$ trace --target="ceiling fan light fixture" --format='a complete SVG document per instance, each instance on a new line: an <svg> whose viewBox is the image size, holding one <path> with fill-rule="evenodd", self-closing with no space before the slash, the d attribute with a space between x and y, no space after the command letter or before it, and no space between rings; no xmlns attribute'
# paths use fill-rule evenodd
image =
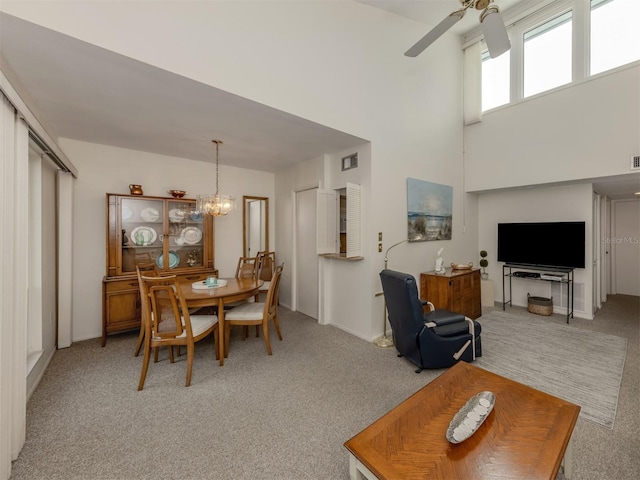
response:
<svg viewBox="0 0 640 480"><path fill-rule="evenodd" d="M496 58L510 49L511 45L502 17L497 6L491 5L484 10L480 16L480 20L484 36L489 52L491 58Z"/></svg>
<svg viewBox="0 0 640 480"><path fill-rule="evenodd" d="M408 50L403 54L408 57L415 57L418 55L448 30L456 23L463 18L466 12L466 8L464 8L454 12L449 15L437 25Z"/></svg>
<svg viewBox="0 0 640 480"><path fill-rule="evenodd" d="M493 0L474 0L474 7L478 10L482 10L486 9Z"/></svg>
<svg viewBox="0 0 640 480"><path fill-rule="evenodd" d="M498 7L492 4L494 0L459 0L462 7L445 18L408 50L403 55L410 57L415 57L433 43L456 23L464 17L467 9L472 8L482 12L480 15L480 20L486 43L491 57L494 58L509 50L511 45Z"/></svg>

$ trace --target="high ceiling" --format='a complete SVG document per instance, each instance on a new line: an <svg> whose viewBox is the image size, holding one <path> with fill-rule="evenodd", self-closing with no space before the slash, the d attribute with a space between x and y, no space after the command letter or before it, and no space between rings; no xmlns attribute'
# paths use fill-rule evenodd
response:
<svg viewBox="0 0 640 480"><path fill-rule="evenodd" d="M21 94L28 98L34 111L53 138L60 137L177 157L210 162L214 160L215 150L210 141L213 135L223 140L220 162L244 168L273 172L302 161L355 147L368 140L275 109L109 51L0 12L0 52L25 90ZM382 0L357 0L374 8L379 8L425 23L425 32L461 5L455 0L392 1ZM640 187L640 179L629 185L602 183L601 192L614 198L631 194ZM478 14L470 11L451 31L457 35L478 27ZM541 0L496 0L506 18L508 9Z"/></svg>
<svg viewBox="0 0 640 480"><path fill-rule="evenodd" d="M356 0L356 1L373 7L382 9L401 16L423 23L431 27L435 25L454 11L458 10L462 5L460 0ZM479 12L470 8L462 19L449 30L456 34L461 35L478 27L479 23ZM501 12L506 12L516 6L540 3L540 0L494 0L494 5L498 6ZM426 34L429 29L425 29Z"/></svg>
<svg viewBox="0 0 640 480"><path fill-rule="evenodd" d="M365 140L275 109L109 51L8 15L0 14L0 40L1 52L31 99L36 114L53 139L60 137L183 158L213 162L215 150L211 141L214 135L223 141L220 163L251 169L274 172L295 163L362 144Z"/></svg>

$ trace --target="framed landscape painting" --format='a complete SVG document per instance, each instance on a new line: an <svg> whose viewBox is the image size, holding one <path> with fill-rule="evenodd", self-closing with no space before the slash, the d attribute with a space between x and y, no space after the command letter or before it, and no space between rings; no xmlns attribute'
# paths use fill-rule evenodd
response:
<svg viewBox="0 0 640 480"><path fill-rule="evenodd" d="M448 240L452 239L452 217L453 187L416 179L407 178L408 241L412 242L423 241Z"/></svg>

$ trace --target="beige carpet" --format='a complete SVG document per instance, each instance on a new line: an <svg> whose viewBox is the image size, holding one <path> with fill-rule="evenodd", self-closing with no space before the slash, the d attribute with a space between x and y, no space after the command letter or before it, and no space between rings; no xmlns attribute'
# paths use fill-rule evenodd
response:
<svg viewBox="0 0 640 480"><path fill-rule="evenodd" d="M27 442L13 466L12 480L136 480L140 479L231 480L348 480L348 456L343 443L431 380L443 370L414 372L414 366L396 355L395 349L381 349L331 326L319 326L313 319L281 308L283 341L272 340L273 356L267 357L262 337L241 341L238 329L233 332L230 355L222 368L213 359L213 346L208 340L197 347L191 388L185 388L185 357L171 365L163 352L160 363L151 365L144 391L136 391L142 358L133 357L137 333L110 336L106 348L101 348L99 339L80 342L57 352L27 407ZM628 338L628 350L615 425L612 430L579 418L575 432L574 480L635 480L640 470L640 425L638 407L640 366L638 350L638 302L620 297L609 301L598 321L573 320L570 327L585 331L615 332ZM483 324L484 352L489 360L492 340L488 321ZM521 309L507 309L510 315L541 320ZM564 324L562 315L544 320ZM494 309L484 309L486 318Z"/></svg>

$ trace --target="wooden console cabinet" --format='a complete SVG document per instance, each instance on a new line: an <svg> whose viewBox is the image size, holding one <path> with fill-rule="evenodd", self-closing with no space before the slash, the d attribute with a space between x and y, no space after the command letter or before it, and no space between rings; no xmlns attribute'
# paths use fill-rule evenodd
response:
<svg viewBox="0 0 640 480"><path fill-rule="evenodd" d="M445 309L462 314L472 319L476 319L481 316L481 284L480 269L454 270L447 268L445 274L437 274L433 272L420 273L420 295L422 300L430 301L436 308Z"/></svg>
<svg viewBox="0 0 640 480"><path fill-rule="evenodd" d="M217 275L214 265L214 222L212 217L195 212L195 200L133 195L107 194L106 201L107 210L106 221L107 232L106 245L106 274L103 280L102 347L106 344L107 334L140 328L140 300L136 266L153 264L162 271L193 282L205 279L208 275Z"/></svg>

